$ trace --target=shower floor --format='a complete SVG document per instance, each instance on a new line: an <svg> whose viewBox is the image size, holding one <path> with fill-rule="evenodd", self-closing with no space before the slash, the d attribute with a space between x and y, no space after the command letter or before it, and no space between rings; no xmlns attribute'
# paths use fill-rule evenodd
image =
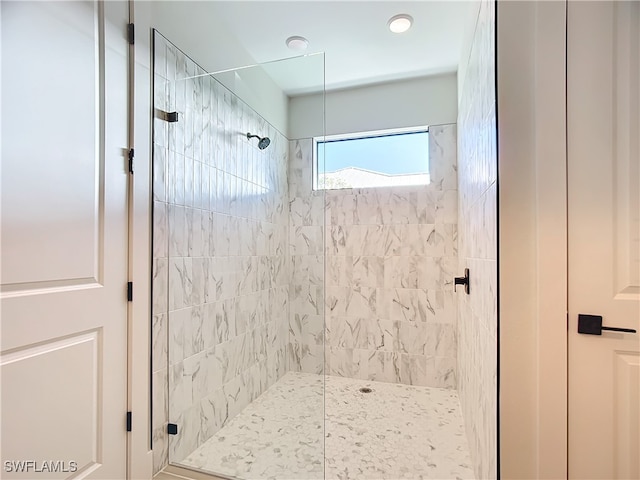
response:
<svg viewBox="0 0 640 480"><path fill-rule="evenodd" d="M452 390L411 386L327 376L289 372L206 442L184 460L180 465L229 477L256 480L275 479L279 480L336 479L344 480L421 479L469 479L473 477L457 392ZM372 388L372 393L360 393L362 387ZM323 398L323 384L326 380L326 386Z"/></svg>

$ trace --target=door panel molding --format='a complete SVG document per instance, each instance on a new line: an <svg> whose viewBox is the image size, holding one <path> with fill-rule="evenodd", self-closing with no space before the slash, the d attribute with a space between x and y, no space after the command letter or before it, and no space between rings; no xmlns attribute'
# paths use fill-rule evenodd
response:
<svg viewBox="0 0 640 480"><path fill-rule="evenodd" d="M614 397L615 437L618 448L615 462L616 478L640 478L640 444L638 440L640 436L640 419L637 406L631 402L640 400L640 352L615 351L614 372L615 384Z"/></svg>
<svg viewBox="0 0 640 480"><path fill-rule="evenodd" d="M82 290L86 289L99 288L103 286L101 283L98 283L96 278L92 277L90 278L84 278L57 280L37 282L10 284L4 284L0 286L0 299L6 299L15 297L46 294L57 293L61 293L67 291Z"/></svg>
<svg viewBox="0 0 640 480"><path fill-rule="evenodd" d="M616 299L640 300L640 199L637 194L640 190L640 172L637 160L640 155L640 71L640 2L616 2L614 17L614 48L615 56L613 73L614 77L614 128L615 136L612 155L614 166L614 187L616 207L615 211L616 271Z"/></svg>
<svg viewBox="0 0 640 480"><path fill-rule="evenodd" d="M102 424L103 369L105 364L101 360L103 353L103 328L97 328L89 331L52 339L32 345L23 346L4 352L0 356L4 386L2 396L3 410L10 411L10 415L3 415L2 428L4 438L11 438L11 442L3 442L3 456L10 461L24 460L24 452L29 450L31 459L54 461L61 460L68 466L73 461L77 470L72 478L82 478L98 468L103 461ZM62 363L75 366L68 376L61 376L56 366ZM63 448L50 446L60 444L60 434L67 438ZM20 385L21 395L17 398L11 388ZM55 459L50 457L52 449L59 453ZM34 371L41 373L36 378L30 374ZM7 474L7 478L21 478L16 475ZM42 397L46 397L46 406L41 403ZM37 424L37 430L28 427Z"/></svg>
<svg viewBox="0 0 640 480"><path fill-rule="evenodd" d="M2 226L1 231L3 254L0 291L16 293L73 287L83 284L102 283L104 275L105 181L105 14L103 2L93 1L76 2L77 8L66 8L65 3L38 2L27 7L17 2L7 2L3 7L3 37L10 38L13 46L3 45L3 70L20 74L3 74L3 90L16 92L31 91L33 95L24 95L20 101L3 101L3 133L2 156L13 160L3 163L2 188ZM74 189L66 187L70 178L74 179ZM36 51L46 45L46 55ZM65 36L55 34L60 29L65 29Z"/></svg>

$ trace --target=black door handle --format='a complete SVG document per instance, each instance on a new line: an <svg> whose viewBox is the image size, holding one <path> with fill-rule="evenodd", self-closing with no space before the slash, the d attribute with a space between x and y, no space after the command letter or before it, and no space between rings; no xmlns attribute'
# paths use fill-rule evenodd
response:
<svg viewBox="0 0 640 480"><path fill-rule="evenodd" d="M626 333L636 333L635 329L602 326L603 318L602 316L593 315L579 314L578 317L578 333L594 335L602 335L602 330Z"/></svg>
<svg viewBox="0 0 640 480"><path fill-rule="evenodd" d="M469 269L465 267L465 276L463 277L455 277L454 280L454 292L457 288L457 285L462 285L465 287L465 291L468 295L470 293L469 274Z"/></svg>

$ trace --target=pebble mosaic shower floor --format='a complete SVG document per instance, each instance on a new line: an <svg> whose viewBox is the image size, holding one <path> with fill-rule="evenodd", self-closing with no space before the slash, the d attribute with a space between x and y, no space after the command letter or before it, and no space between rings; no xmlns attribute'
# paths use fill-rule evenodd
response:
<svg viewBox="0 0 640 480"><path fill-rule="evenodd" d="M183 466L230 477L255 480L285 480L337 479L341 480L424 479L474 479L472 471L457 392L452 390L357 380L346 378L289 372L217 433L182 462ZM364 386L373 389L371 393L359 392ZM323 403L323 383L326 379L326 398ZM326 416L326 439L322 422ZM323 439L326 447L326 461L323 449Z"/></svg>

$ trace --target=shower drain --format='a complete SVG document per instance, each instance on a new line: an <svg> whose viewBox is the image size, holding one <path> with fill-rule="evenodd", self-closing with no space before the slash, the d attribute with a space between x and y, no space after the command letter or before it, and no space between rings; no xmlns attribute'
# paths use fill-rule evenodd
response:
<svg viewBox="0 0 640 480"><path fill-rule="evenodd" d="M359 392L364 393L371 393L373 390L371 388L365 387L363 387L359 389Z"/></svg>

